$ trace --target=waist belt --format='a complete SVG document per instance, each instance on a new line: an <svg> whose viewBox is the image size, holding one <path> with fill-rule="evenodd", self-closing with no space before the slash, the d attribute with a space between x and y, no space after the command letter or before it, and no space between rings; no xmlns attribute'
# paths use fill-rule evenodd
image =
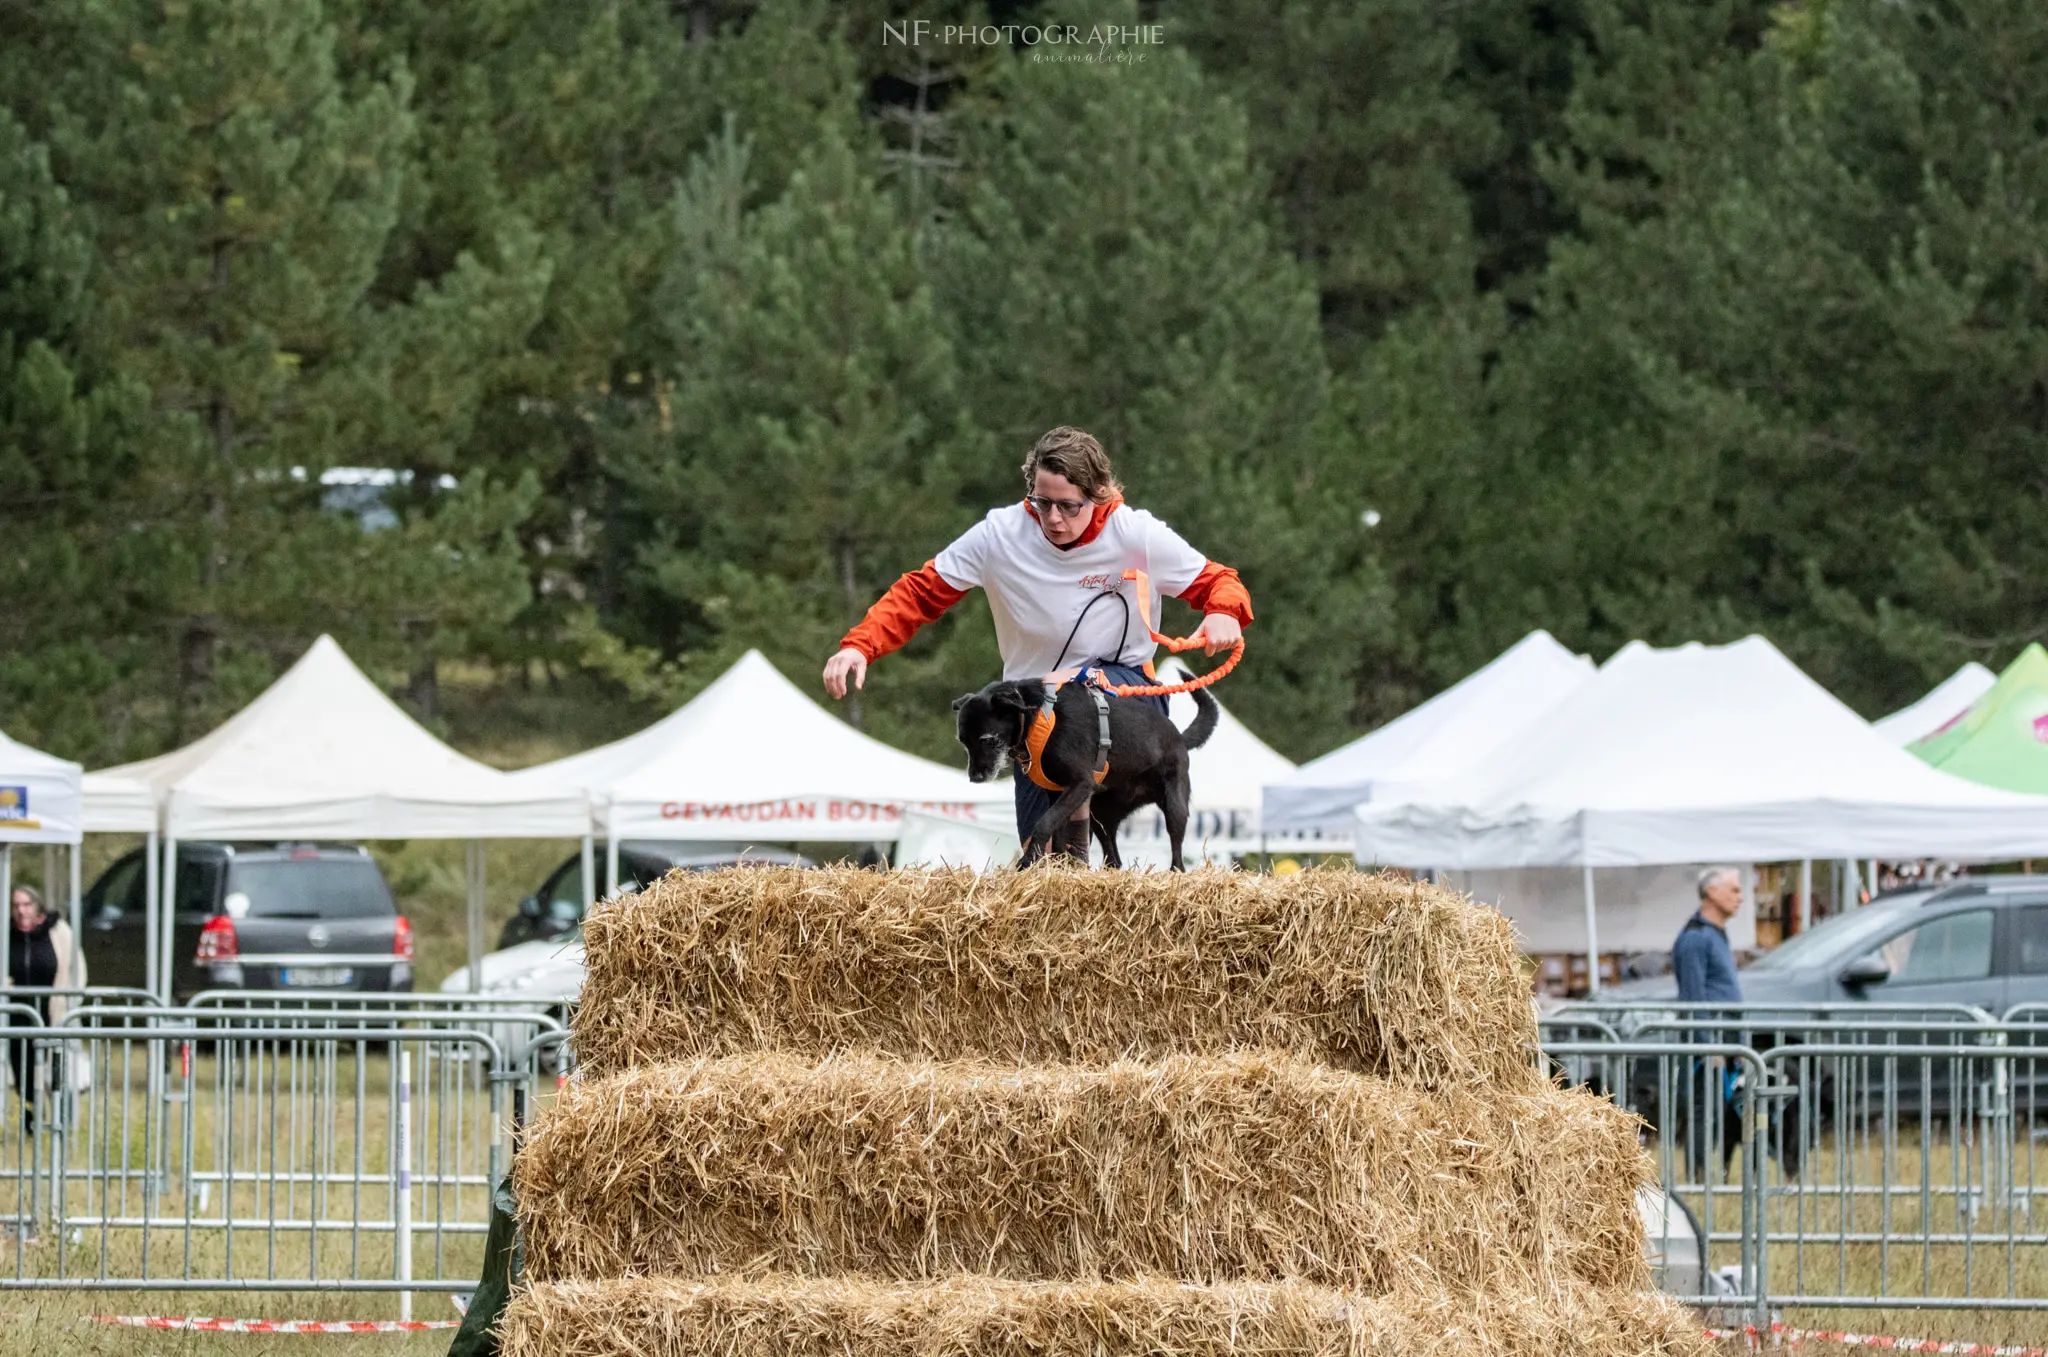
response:
<svg viewBox="0 0 2048 1357"><path fill-rule="evenodd" d="M1042 765L1044 748L1054 731L1057 718L1055 707L1061 684L1047 688L1038 711L1034 714L1025 737L1026 758L1024 768L1031 781L1045 790L1057 793L1067 789L1046 777ZM1092 774L1093 783L1099 785L1106 779L1111 741L1109 711L1106 696L1100 688L1085 682L1088 670L1078 677L1096 706L1098 733L1096 765Z"/></svg>

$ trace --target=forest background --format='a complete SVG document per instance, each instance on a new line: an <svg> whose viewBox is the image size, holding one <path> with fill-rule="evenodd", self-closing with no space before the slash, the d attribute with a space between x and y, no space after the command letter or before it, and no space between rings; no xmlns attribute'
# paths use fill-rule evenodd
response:
<svg viewBox="0 0 2048 1357"><path fill-rule="evenodd" d="M692 694L751 646L806 685L869 601L1021 485L1017 465L1045 427L1080 424L1109 446L1129 495L1245 577L1260 616L1225 701L1288 756L1314 756L1437 691L1537 626L1599 659L1634 637L1662 644L1763 633L1866 716L1904 704L1967 658L1998 666L2048 631L2048 7L2029 0L1054 0L1038 5L796 0L80 0L0 7L0 729L93 767L152 754L204 733L328 631L424 721L507 765L626 733ZM949 699L997 674L987 609L973 599L879 666L848 717L883 739L954 762ZM939 41L946 25L1055 23L1118 30L1113 45Z"/></svg>

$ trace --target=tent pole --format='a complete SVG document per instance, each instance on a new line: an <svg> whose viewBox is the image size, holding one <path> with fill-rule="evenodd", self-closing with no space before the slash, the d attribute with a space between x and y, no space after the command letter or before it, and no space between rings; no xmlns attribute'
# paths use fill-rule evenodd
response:
<svg viewBox="0 0 2048 1357"><path fill-rule="evenodd" d="M0 899L6 900L8 911L8 927L12 929L12 910L13 890L12 871L12 844L0 842ZM7 979L13 980L10 974Z"/></svg>
<svg viewBox="0 0 2048 1357"><path fill-rule="evenodd" d="M606 899L617 898L619 887L619 843L614 830L608 828L606 844Z"/></svg>
<svg viewBox="0 0 2048 1357"><path fill-rule="evenodd" d="M153 825L147 832L144 854L145 862L144 925L145 965L143 987L152 991L157 967L157 921L163 908L161 888L159 841L157 831Z"/></svg>
<svg viewBox="0 0 2048 1357"><path fill-rule="evenodd" d="M160 877L161 893L159 916L155 923L159 933L157 952L157 971L151 978L151 988L167 1006L172 1002L174 964L172 954L175 941L176 872L178 839L173 835L167 835L163 841L163 865Z"/></svg>
<svg viewBox="0 0 2048 1357"><path fill-rule="evenodd" d="M484 891L484 846L481 840L471 840L466 845L467 889L466 913L469 992L474 996L482 993L482 979Z"/></svg>
<svg viewBox="0 0 2048 1357"><path fill-rule="evenodd" d="M595 901L595 871L593 834L586 832L582 837L580 849L581 897L580 903L585 913Z"/></svg>
<svg viewBox="0 0 2048 1357"><path fill-rule="evenodd" d="M73 961L71 973L75 985L81 983L83 972L82 860L82 837L80 842L68 846L68 885L70 901L70 916L73 939Z"/></svg>
<svg viewBox="0 0 2048 1357"><path fill-rule="evenodd" d="M1868 881L1867 892L1870 899L1875 900L1879 892L1878 864L1876 859L1869 859L1868 864Z"/></svg>
<svg viewBox="0 0 2048 1357"><path fill-rule="evenodd" d="M56 844L47 843L42 846L41 876L42 892L46 912L55 915L59 912L59 894L56 884Z"/></svg>
<svg viewBox="0 0 2048 1357"><path fill-rule="evenodd" d="M1810 928L1812 920L1812 891L1813 863L1810 858L1801 860L1799 895L1797 915L1798 927L1797 932L1804 933Z"/></svg>
<svg viewBox="0 0 2048 1357"><path fill-rule="evenodd" d="M1595 905L1594 869L1589 863L1582 867L1587 945L1588 951L1588 997L1598 996L1600 985L1598 944Z"/></svg>

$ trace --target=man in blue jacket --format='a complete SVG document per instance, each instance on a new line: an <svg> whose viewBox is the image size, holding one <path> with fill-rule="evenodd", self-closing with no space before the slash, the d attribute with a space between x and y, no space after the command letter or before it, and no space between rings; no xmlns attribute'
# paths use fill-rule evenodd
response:
<svg viewBox="0 0 2048 1357"><path fill-rule="evenodd" d="M1741 1002L1742 996L1733 955L1725 930L1727 922L1739 911L1742 898L1741 872L1737 867L1718 866L1705 869L1698 878L1699 908L1684 925L1673 946L1672 958L1678 986L1678 999L1687 1002Z"/></svg>
<svg viewBox="0 0 2048 1357"><path fill-rule="evenodd" d="M1672 957L1680 1002L1741 1002L1742 995L1734 958L1724 927L1742 906L1742 880L1740 868L1716 865L1701 872L1698 878L1699 909L1685 923L1673 945ZM1719 1140L1724 1168L1740 1140L1739 1120L1727 1071L1718 1059L1697 1060L1681 1095L1688 1106L1684 1120L1689 1177L1694 1181L1703 1180L1708 1146ZM1701 1031L1701 1041L1724 1040L1731 1034ZM1703 1013L1694 1010L1686 1016L1703 1017Z"/></svg>

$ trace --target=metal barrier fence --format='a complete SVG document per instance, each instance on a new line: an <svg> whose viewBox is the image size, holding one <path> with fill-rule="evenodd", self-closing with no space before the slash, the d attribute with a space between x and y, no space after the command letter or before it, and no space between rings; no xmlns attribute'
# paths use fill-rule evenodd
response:
<svg viewBox="0 0 2048 1357"><path fill-rule="evenodd" d="M1721 1273L1725 1304L1841 1308L2048 1310L2048 1195L2048 1008L2029 1005L1998 1018L1965 1005L1637 1005L1570 1004L1543 1019L1544 1047L1568 1080L1593 1085L1645 1119L1660 1194L1699 1236L1707 1274Z"/></svg>
<svg viewBox="0 0 2048 1357"><path fill-rule="evenodd" d="M473 1287L494 1186L508 1165L516 1127L569 1063L568 1033L548 1007L483 996L212 993L176 1009L133 994L84 993L59 1022L47 1021L39 993L0 993L11 1098L0 1109L0 1289L343 1290L415 1293ZM1544 1054L1569 1081L1592 1085L1643 1118L1658 1187L1641 1201L1661 1286L1681 1299L1762 1322L1774 1306L2048 1309L2048 1006L1995 1016L1963 1006L1662 1005L1570 1005L1543 1019Z"/></svg>
<svg viewBox="0 0 2048 1357"><path fill-rule="evenodd" d="M0 1121L0 1289L341 1290L398 1292L407 1318L413 1291L467 1291L478 1274L493 1189L510 1162L511 1136L536 1092L555 1081L540 1070L566 1040L560 1020L536 1007L455 996L320 996L235 993L174 1009L130 995L93 995L52 1024L26 995L2 999L9 1098Z"/></svg>

